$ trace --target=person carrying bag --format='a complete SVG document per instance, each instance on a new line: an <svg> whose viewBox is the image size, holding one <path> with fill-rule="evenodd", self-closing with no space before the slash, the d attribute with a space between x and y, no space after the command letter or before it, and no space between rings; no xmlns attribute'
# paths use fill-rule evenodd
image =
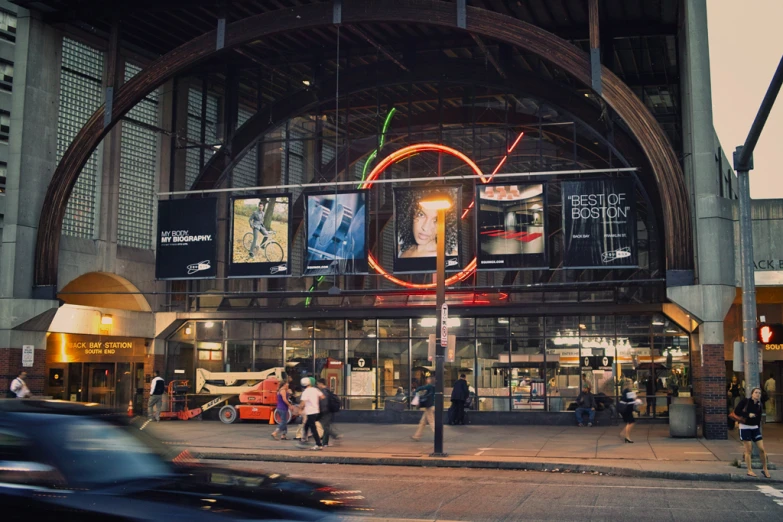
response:
<svg viewBox="0 0 783 522"><path fill-rule="evenodd" d="M729 417L733 420L738 423L740 439L744 447L744 455L747 468L747 475L751 477L758 476L752 471L751 462L751 456L752 444L755 442L758 447L763 469L763 473L766 478L772 478L767 467L767 457L760 428L761 419L763 407L761 401L762 390L759 388L753 388L750 398L745 398L741 400Z"/></svg>

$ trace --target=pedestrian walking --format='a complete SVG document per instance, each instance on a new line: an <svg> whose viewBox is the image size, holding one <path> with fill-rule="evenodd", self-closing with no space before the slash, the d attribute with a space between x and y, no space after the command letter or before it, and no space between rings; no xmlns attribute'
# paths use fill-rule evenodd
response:
<svg viewBox="0 0 783 522"><path fill-rule="evenodd" d="M656 383L651 375L646 379L646 414L648 417L654 415L656 408Z"/></svg>
<svg viewBox="0 0 783 522"><path fill-rule="evenodd" d="M432 377L427 377L424 385L415 390L414 397L412 401L412 405L417 406L422 412L422 416L416 432L412 437L412 440L419 441L427 423L434 432L434 412L435 408L434 403L434 396L435 390Z"/></svg>
<svg viewBox="0 0 783 522"><path fill-rule="evenodd" d="M300 403L303 408L303 413L306 417L306 421L301 435L300 446L306 446L308 438L308 429L312 434L316 444L310 449L317 450L323 450L322 441L317 429L316 424L320 411L320 399L325 396L317 387L313 386L309 377L303 377L300 382L304 390L300 399Z"/></svg>
<svg viewBox="0 0 783 522"><path fill-rule="evenodd" d="M162 397L165 390L165 382L160 376L160 372L156 369L154 372L155 376L150 383L150 388L151 390L148 402L148 417L151 421L154 417L155 422L159 422L162 405Z"/></svg>
<svg viewBox="0 0 783 522"><path fill-rule="evenodd" d="M320 402L320 413L317 421L321 424L323 432L322 442L324 447L328 447L332 437L339 440L339 436L335 429L334 422L335 414L340 411L341 403L340 398L332 391L328 388L325 379L317 379L317 386L324 395Z"/></svg>
<svg viewBox="0 0 783 522"><path fill-rule="evenodd" d="M25 371L21 371L15 379L13 379L10 385L8 395L9 398L25 398L31 396L31 392L26 384L27 373Z"/></svg>
<svg viewBox="0 0 783 522"><path fill-rule="evenodd" d="M633 443L634 441L630 439L632 429L635 422L633 414L635 407L641 404L641 400L637 398L636 393L630 389L630 383L627 383L622 393L620 401L620 412L623 420L626 424L620 433L620 437L624 438L625 443Z"/></svg>
<svg viewBox="0 0 783 522"><path fill-rule="evenodd" d="M451 410L452 415L450 415L451 422L449 423L455 425L464 424L464 412L466 405L466 403L470 396L469 387L464 372L454 384L451 396Z"/></svg>
<svg viewBox="0 0 783 522"><path fill-rule="evenodd" d="M744 446L744 456L747 468L747 475L753 477L757 476L752 470L751 454L752 444L755 442L759 452L762 464L763 473L766 478L771 478L767 465L767 457L761 434L760 425L763 407L761 401L762 388L753 388L750 398L745 398L740 401L731 416L733 420L739 424L739 434Z"/></svg>
<svg viewBox="0 0 783 522"><path fill-rule="evenodd" d="M287 440L287 428L290 412L292 405L290 399L291 394L290 385L292 379L289 375L284 374L276 396L276 408L279 413L280 419L278 426L270 436L276 440Z"/></svg>

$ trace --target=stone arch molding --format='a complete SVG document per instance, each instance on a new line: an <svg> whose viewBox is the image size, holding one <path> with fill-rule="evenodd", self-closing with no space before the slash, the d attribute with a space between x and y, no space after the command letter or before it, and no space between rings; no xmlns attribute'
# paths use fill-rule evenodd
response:
<svg viewBox="0 0 783 522"><path fill-rule="evenodd" d="M211 31L180 46L157 60L119 89L115 95L109 125L104 124L105 105L99 108L82 128L67 150L55 171L47 190L39 223L36 248L34 286L56 286L61 228L68 200L81 170L102 139L131 108L157 87L201 61L255 40L283 32L333 25L334 3L318 3L265 13L234 22L226 27L224 47L216 50L216 31ZM602 67L602 98L627 125L648 158L662 199L667 263L668 269L689 269L693 265L691 228L684 177L675 154L663 130L647 108L625 84L607 68ZM587 87L591 85L589 56L564 40L535 26L508 16L468 6L465 31L524 49L558 66ZM342 0L342 24L379 22L424 24L459 30L455 4L438 0Z"/></svg>
<svg viewBox="0 0 783 522"><path fill-rule="evenodd" d="M151 308L145 297L133 283L121 276L112 273L102 272L92 272L82 275L71 281L61 289L57 297L67 304L126 310L140 312L152 312Z"/></svg>

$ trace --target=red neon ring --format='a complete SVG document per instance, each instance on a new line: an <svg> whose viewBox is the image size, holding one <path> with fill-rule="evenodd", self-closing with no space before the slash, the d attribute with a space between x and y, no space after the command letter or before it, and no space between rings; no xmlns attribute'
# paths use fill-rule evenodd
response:
<svg viewBox="0 0 783 522"><path fill-rule="evenodd" d="M441 152L460 159L466 163L480 179L484 183L490 182L491 177L486 178L477 164L464 154L455 149L443 145L428 143L423 143L408 146L394 152L385 158L375 166L366 179L359 187L363 189L372 187L372 181L377 179L384 170L395 163L401 161L421 152ZM372 254L368 252L368 264L377 272L391 282L412 289L432 289L436 287L436 283L427 283L419 284L407 282L395 277L384 269L377 261ZM475 257L462 271L446 279L445 284L448 286L465 280L475 272L477 265L477 260Z"/></svg>

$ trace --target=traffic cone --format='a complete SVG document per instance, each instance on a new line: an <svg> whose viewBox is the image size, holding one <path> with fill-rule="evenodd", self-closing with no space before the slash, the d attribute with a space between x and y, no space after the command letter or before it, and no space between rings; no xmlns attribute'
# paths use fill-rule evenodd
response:
<svg viewBox="0 0 783 522"><path fill-rule="evenodd" d="M128 415L129 417L133 417L134 415L133 409L133 405L132 401L129 401L128 411Z"/></svg>
<svg viewBox="0 0 783 522"><path fill-rule="evenodd" d="M269 423L271 425L277 424L276 423L274 419L274 410L270 412Z"/></svg>

